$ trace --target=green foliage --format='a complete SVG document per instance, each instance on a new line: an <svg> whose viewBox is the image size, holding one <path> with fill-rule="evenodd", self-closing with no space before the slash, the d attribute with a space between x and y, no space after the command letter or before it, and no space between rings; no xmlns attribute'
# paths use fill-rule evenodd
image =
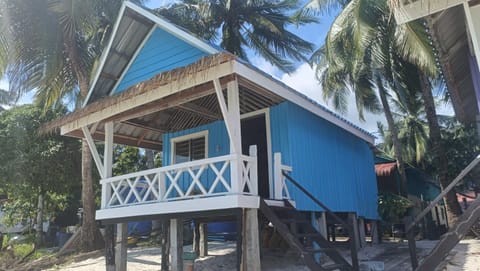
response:
<svg viewBox="0 0 480 271"><path fill-rule="evenodd" d="M37 135L37 130L41 124L62 114L64 112L48 112L44 115L40 109L31 105L24 105L7 110L0 113L0 162L0 181L4 184L2 188L10 200L5 203L6 220L7 224L15 224L33 218L36 213L37 198L40 193L45 196L46 214L59 210L65 209L69 204L69 195L74 189L79 189L81 184L80 155L80 144L77 140L56 135L42 136Z"/></svg>
<svg viewBox="0 0 480 271"><path fill-rule="evenodd" d="M142 155L139 149L135 147L116 145L114 149L114 154L115 159L113 167L113 172L114 176L119 175L135 172L147 169L146 160L146 156Z"/></svg>
<svg viewBox="0 0 480 271"><path fill-rule="evenodd" d="M381 193L378 197L378 208L380 216L383 221L390 223L396 223L401 222L401 220L406 214L409 208L413 207L413 203L409 199L396 194L388 193Z"/></svg>
<svg viewBox="0 0 480 271"><path fill-rule="evenodd" d="M480 142L475 124L465 126L453 120L448 121L444 117L444 128L442 132L442 137L446 150L446 155L448 158L448 168L447 172L449 180L453 180L480 152ZM472 173L467 175L462 182L465 188L472 188L480 186L479 175L480 167L477 167ZM438 172L433 156L427 156L425 169L436 177L433 173Z"/></svg>

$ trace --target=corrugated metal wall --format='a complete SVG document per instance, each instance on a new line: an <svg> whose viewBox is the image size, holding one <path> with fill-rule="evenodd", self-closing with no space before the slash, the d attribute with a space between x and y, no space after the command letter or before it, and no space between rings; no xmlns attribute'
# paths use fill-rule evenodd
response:
<svg viewBox="0 0 480 271"><path fill-rule="evenodd" d="M353 135L292 103L286 102L271 109L272 152L282 152L282 163L293 167L292 176L334 211L345 212L356 212L360 216L373 219L377 219L377 188L374 169L374 156L367 143ZM298 191L293 191L293 196L299 209L304 210L320 210L314 203Z"/></svg>
<svg viewBox="0 0 480 271"><path fill-rule="evenodd" d="M216 121L209 124L178 132L172 133L165 133L163 136L164 147L163 148L163 166L172 165L172 152L171 139L182 136L204 131L208 131L208 158L225 155L229 154L230 148L228 134L225 125L223 121ZM204 187L208 189L212 184L216 176L212 170L208 169L204 173L200 179ZM184 173L180 179L179 184L182 189L186 189L191 183L191 179L188 173ZM225 171L224 176L227 182L230 183L230 172L229 168ZM217 186L216 192L226 192L222 186ZM218 163L214 165L219 171L223 164Z"/></svg>
<svg viewBox="0 0 480 271"><path fill-rule="evenodd" d="M193 46L165 31L161 29L157 28L151 35L139 53L122 80L114 91L114 93L119 93L131 86L148 79L161 72L188 65L208 54Z"/></svg>

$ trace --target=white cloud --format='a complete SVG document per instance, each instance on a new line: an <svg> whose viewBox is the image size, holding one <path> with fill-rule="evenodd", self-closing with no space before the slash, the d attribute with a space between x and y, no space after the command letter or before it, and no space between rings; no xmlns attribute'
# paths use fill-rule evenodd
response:
<svg viewBox="0 0 480 271"><path fill-rule="evenodd" d="M283 74L279 79L286 84L296 90L304 94L313 100L325 106L331 110L336 111L333 107L323 100L322 95L322 90L315 76L315 71L306 63L298 67L298 68L293 74ZM367 113L365 115L365 123L359 120L354 96L350 95L348 98L348 111L343 117L360 127L374 134L377 132L377 121L385 122L384 116L380 114L378 115Z"/></svg>

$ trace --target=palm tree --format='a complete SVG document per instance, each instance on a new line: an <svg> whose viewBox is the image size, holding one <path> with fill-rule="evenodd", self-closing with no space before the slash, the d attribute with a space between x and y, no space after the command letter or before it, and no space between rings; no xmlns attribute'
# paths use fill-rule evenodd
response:
<svg viewBox="0 0 480 271"><path fill-rule="evenodd" d="M283 0L279 1L257 0L246 1L242 0L183 0L182 2L173 4L164 8L157 9L156 12L170 20L174 23L188 29L197 35L214 43L220 38L220 46L226 50L248 61L248 50L253 50L256 54L261 56L273 65L285 72L293 72L296 64L290 60L299 61L306 61L306 55L312 53L313 45L286 29L291 25L298 25L315 22L314 17L306 14L293 17L288 14L293 13L299 6L300 0Z"/></svg>
<svg viewBox="0 0 480 271"><path fill-rule="evenodd" d="M393 19L388 0L352 0L344 8L334 22L327 36L324 47L314 53L311 60L312 64L317 64L317 76L323 84L324 98L333 100L335 106L341 110L346 110L346 98L350 91L354 93L360 118L363 119L363 110L376 112L378 103L373 89L377 89L391 135L402 183L406 186L406 177L404 171L402 149L393 115L390 108L389 97L395 92L399 92L405 89L421 90L423 103L429 126L430 144L434 143L441 146L440 131L436 117L431 87L428 78L435 77L437 72L434 55L425 27L421 21L416 21L401 25L397 25ZM454 193L450 193L447 197L447 209L451 221L456 220L458 203L454 200ZM443 187L447 186L446 178L439 177L440 182ZM438 156L444 156L440 161L445 159L444 152L437 151ZM332 2L325 0L313 0L311 1Z"/></svg>
<svg viewBox="0 0 480 271"><path fill-rule="evenodd" d="M109 26L117 13L122 1L94 0L75 1L71 0L0 0L0 71L6 71L9 81L10 90L17 98L26 92L35 90L35 101L45 108L53 107L62 103L68 97L74 97L77 105L86 97L89 86L89 75L95 59L101 50L103 36L108 33ZM92 158L86 142L82 140L82 185L83 219L80 248L87 251L100 248L102 239L95 222L95 207L91 165Z"/></svg>

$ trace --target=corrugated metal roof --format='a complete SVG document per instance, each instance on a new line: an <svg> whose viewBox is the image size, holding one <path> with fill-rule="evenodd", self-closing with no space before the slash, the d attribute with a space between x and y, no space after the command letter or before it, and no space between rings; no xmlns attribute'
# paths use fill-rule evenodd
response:
<svg viewBox="0 0 480 271"><path fill-rule="evenodd" d="M474 122L479 111L472 79L472 75L469 64L470 51L468 40L469 40L466 29L465 15L463 6L458 6L432 16L427 20L430 28L434 45L438 51L439 59L456 115L459 120L464 123L470 123Z"/></svg>
<svg viewBox="0 0 480 271"><path fill-rule="evenodd" d="M121 19L110 49L107 53L105 63L100 68L101 70L92 90L88 103L91 103L100 98L108 95L118 81L137 49L148 34L154 25L154 23L141 17L140 15L130 9L126 9L125 14Z"/></svg>

